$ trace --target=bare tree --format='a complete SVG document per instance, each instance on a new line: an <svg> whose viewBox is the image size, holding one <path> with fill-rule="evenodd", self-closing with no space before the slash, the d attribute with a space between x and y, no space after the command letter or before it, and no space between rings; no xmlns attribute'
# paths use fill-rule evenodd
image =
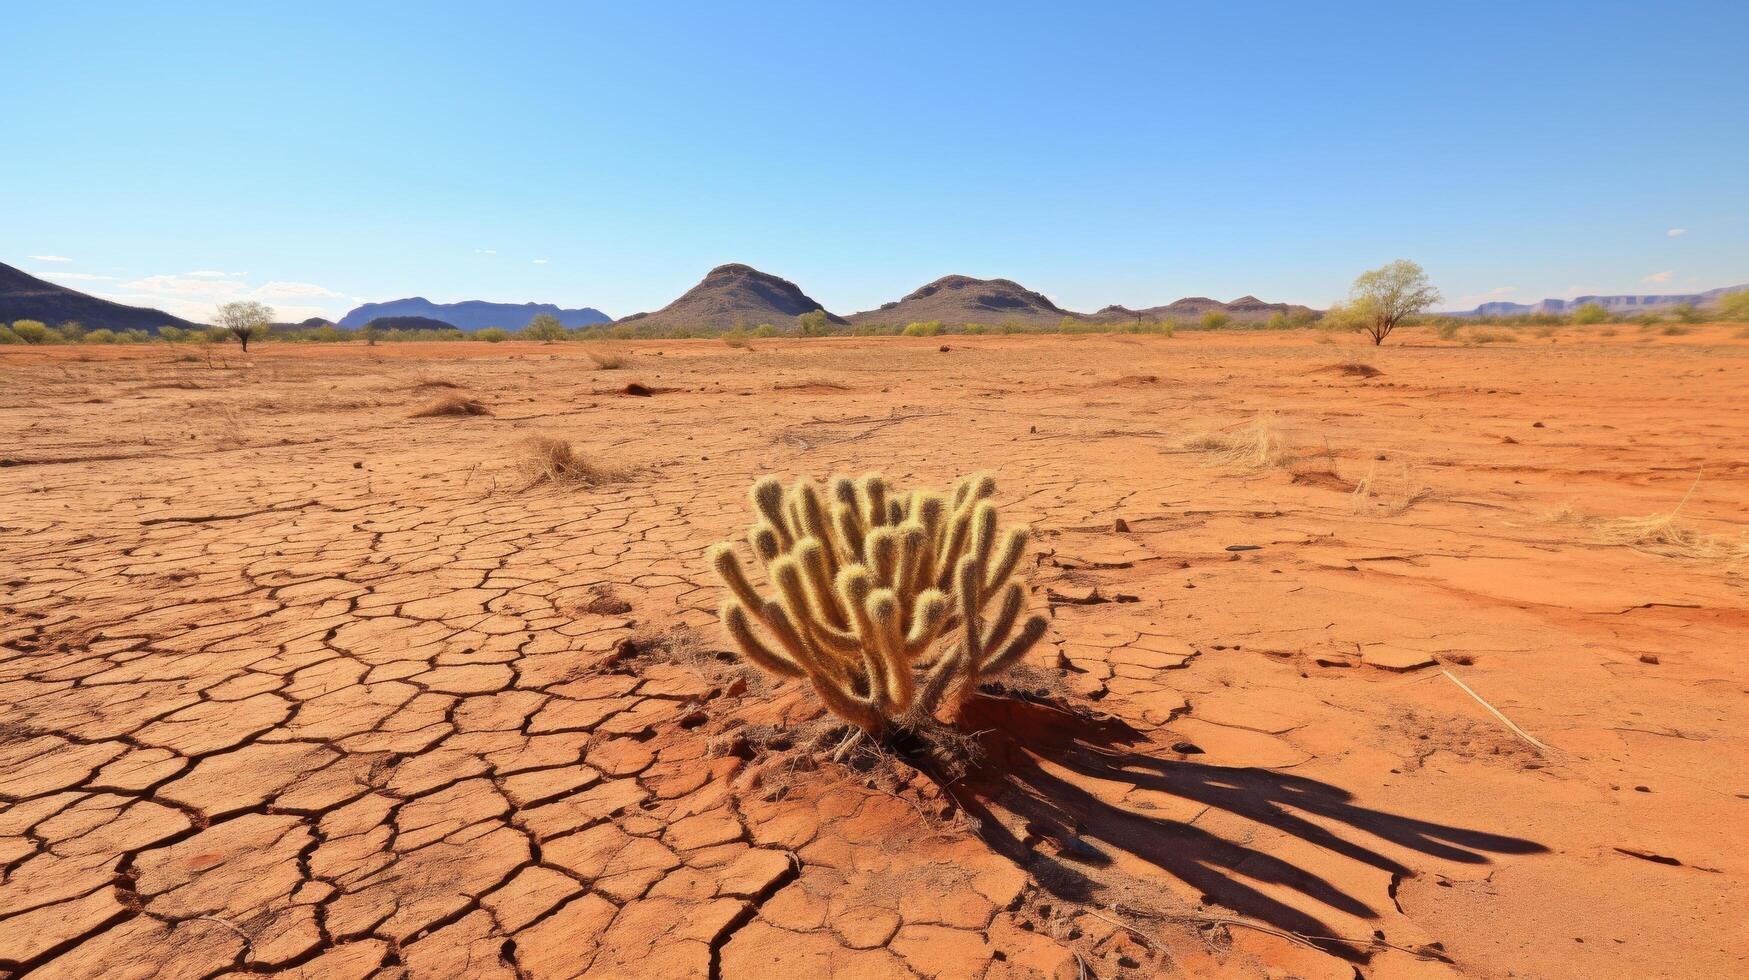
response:
<svg viewBox="0 0 1749 980"><path fill-rule="evenodd" d="M238 338L245 353L251 337L264 337L268 331L275 311L262 303L251 301L236 301L220 306L215 317L215 323L227 332Z"/></svg>
<svg viewBox="0 0 1749 980"><path fill-rule="evenodd" d="M1351 310L1364 311L1363 327L1376 345L1380 345L1403 319L1424 311L1442 300L1440 293L1431 283L1422 267L1410 260L1397 260L1378 269L1365 272L1355 279L1351 293Z"/></svg>

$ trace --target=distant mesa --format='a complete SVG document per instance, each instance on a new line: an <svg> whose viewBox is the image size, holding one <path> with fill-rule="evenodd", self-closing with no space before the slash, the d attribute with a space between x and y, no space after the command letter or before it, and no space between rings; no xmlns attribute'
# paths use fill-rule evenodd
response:
<svg viewBox="0 0 1749 980"><path fill-rule="evenodd" d="M1068 313L1042 294L1007 279L978 279L962 275L948 275L922 286L897 301L884 304L876 309L855 314L849 318L852 323L888 323L899 324L922 321L938 321L951 324L1015 321L1034 326L1059 323Z"/></svg>
<svg viewBox="0 0 1749 980"><path fill-rule="evenodd" d="M379 318L392 317L416 317L437 320L468 332L494 327L515 331L523 328L538 314L554 315L565 327L578 327L611 322L611 317L594 308L564 309L552 304L523 303L517 304L472 300L453 303L434 303L421 296L378 303L366 303L347 313L339 322L341 327L356 328Z"/></svg>
<svg viewBox="0 0 1749 980"><path fill-rule="evenodd" d="M1593 303L1613 314L1631 314L1655 312L1685 305L1699 307L1716 305L1725 294L1749 290L1749 283L1686 294L1632 294L1579 296L1571 300L1548 298L1532 305L1501 301L1483 303L1469 311L1455 311L1450 315L1494 317L1568 313Z"/></svg>
<svg viewBox="0 0 1749 980"><path fill-rule="evenodd" d="M396 330L405 331L428 330L455 330L460 329L457 325L435 318L419 316L388 316L371 319L364 325L380 331Z"/></svg>
<svg viewBox="0 0 1749 980"><path fill-rule="evenodd" d="M743 264L725 264L712 269L700 282L665 307L651 312L633 314L614 322L641 327L695 327L725 330L740 326L751 328L766 323L787 331L796 329L796 316L824 309L819 302L801 291L794 283ZM842 325L850 321L827 312L829 322Z"/></svg>
<svg viewBox="0 0 1749 980"><path fill-rule="evenodd" d="M36 320L52 326L67 321L76 321L90 329L108 329L115 331L139 329L154 333L161 327L196 328L197 324L155 309L128 306L88 295L35 277L8 265L0 264L0 322L8 323L23 319Z"/></svg>

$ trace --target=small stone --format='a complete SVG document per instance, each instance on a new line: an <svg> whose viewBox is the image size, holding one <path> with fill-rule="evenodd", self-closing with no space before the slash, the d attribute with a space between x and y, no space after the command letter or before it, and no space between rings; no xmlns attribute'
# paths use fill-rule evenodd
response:
<svg viewBox="0 0 1749 980"><path fill-rule="evenodd" d="M1130 533L1130 527L1123 518L1120 517L1115 519L1113 529L1115 533Z"/></svg>
<svg viewBox="0 0 1749 980"><path fill-rule="evenodd" d="M1642 653L1638 658L1641 663L1652 665L1656 665L1660 664L1660 658L1656 655L1648 653Z"/></svg>

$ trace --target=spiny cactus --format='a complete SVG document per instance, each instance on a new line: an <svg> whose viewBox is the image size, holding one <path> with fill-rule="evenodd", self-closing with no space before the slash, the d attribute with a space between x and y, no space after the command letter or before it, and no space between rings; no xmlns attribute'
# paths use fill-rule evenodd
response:
<svg viewBox="0 0 1749 980"><path fill-rule="evenodd" d="M983 473L961 480L951 495L930 491L894 492L881 475L870 473L857 480L836 476L826 493L805 477L787 489L775 476L758 480L750 495L758 517L746 537L753 553L764 566L776 598L763 597L745 574L732 541L719 544L710 551L710 562L732 593L719 610L723 624L750 662L776 675L808 678L829 710L876 736L893 724L925 719L947 702L968 698L981 682L1012 667L1045 634L1046 620L1038 615L1019 620L1026 596L1023 584L1011 580L1029 539L1025 526L998 534L993 477Z"/></svg>

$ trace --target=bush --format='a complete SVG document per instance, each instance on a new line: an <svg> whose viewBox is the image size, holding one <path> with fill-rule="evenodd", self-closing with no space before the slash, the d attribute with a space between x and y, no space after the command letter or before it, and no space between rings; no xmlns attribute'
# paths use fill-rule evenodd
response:
<svg viewBox="0 0 1749 980"><path fill-rule="evenodd" d="M1586 303L1573 312L1571 319L1574 324L1585 325L1590 325L1608 322L1610 318L1608 311L1601 305L1597 303Z"/></svg>
<svg viewBox="0 0 1749 980"><path fill-rule="evenodd" d="M902 336L913 337L933 337L939 335L942 331L942 323L938 321L921 321L907 324L902 331Z"/></svg>
<svg viewBox="0 0 1749 980"><path fill-rule="evenodd" d="M166 342L173 344L182 342L188 338L188 331L171 325L159 327L158 336Z"/></svg>
<svg viewBox="0 0 1749 980"><path fill-rule="evenodd" d="M755 328L752 335L759 338L767 338L776 336L777 332L775 327L769 323L762 323Z"/></svg>
<svg viewBox="0 0 1749 980"><path fill-rule="evenodd" d="M499 327L490 327L478 331L472 335L474 340L490 343L500 343L509 339L509 331Z"/></svg>
<svg viewBox="0 0 1749 980"><path fill-rule="evenodd" d="M150 333L142 329L134 328L117 335L121 342L130 343L148 343L153 339Z"/></svg>
<svg viewBox="0 0 1749 980"><path fill-rule="evenodd" d="M963 333L970 335L981 335L986 333L988 329L984 324L978 323L970 323L964 325L962 328Z"/></svg>
<svg viewBox="0 0 1749 980"><path fill-rule="evenodd" d="M1749 320L1749 289L1724 295L1719 301L1719 314L1723 319L1740 321Z"/></svg>
<svg viewBox="0 0 1749 980"><path fill-rule="evenodd" d="M77 321L68 320L61 323L55 328L57 332L66 343L79 343L86 334L85 326Z"/></svg>
<svg viewBox="0 0 1749 980"><path fill-rule="evenodd" d="M1665 326L1661 332L1666 336L1683 336L1687 335L1691 332L1688 326L1681 324L1670 324Z"/></svg>
<svg viewBox="0 0 1749 980"><path fill-rule="evenodd" d="M1229 325L1231 321L1230 315L1224 312L1216 310L1210 310L1202 315L1199 321L1200 328L1206 330L1216 330L1221 329Z"/></svg>
<svg viewBox="0 0 1749 980"><path fill-rule="evenodd" d="M101 328L82 335L83 342L94 344L108 344L115 343L117 339L115 334L107 329Z"/></svg>
<svg viewBox="0 0 1749 980"><path fill-rule="evenodd" d="M1690 304L1682 304L1672 309L1671 313L1680 323L1693 324L1704 322L1706 316Z"/></svg>
<svg viewBox="0 0 1749 980"><path fill-rule="evenodd" d="M0 323L0 345L20 344L24 343L23 339L11 329Z"/></svg>
<svg viewBox="0 0 1749 980"><path fill-rule="evenodd" d="M1461 323L1455 320L1441 320L1436 327L1437 336L1443 340L1453 340L1457 338Z"/></svg>
<svg viewBox="0 0 1749 980"><path fill-rule="evenodd" d="M532 318L522 331L522 336L527 339L549 343L565 340L570 336L556 316L542 313Z"/></svg>
<svg viewBox="0 0 1749 980"><path fill-rule="evenodd" d="M33 344L40 344L46 342L49 332L47 326L40 321L30 320L20 320L14 322L11 329L13 333L26 343Z"/></svg>
<svg viewBox="0 0 1749 980"><path fill-rule="evenodd" d="M829 332L830 326L826 313L822 310L817 310L797 316L799 335L805 337L813 337L824 336Z"/></svg>

